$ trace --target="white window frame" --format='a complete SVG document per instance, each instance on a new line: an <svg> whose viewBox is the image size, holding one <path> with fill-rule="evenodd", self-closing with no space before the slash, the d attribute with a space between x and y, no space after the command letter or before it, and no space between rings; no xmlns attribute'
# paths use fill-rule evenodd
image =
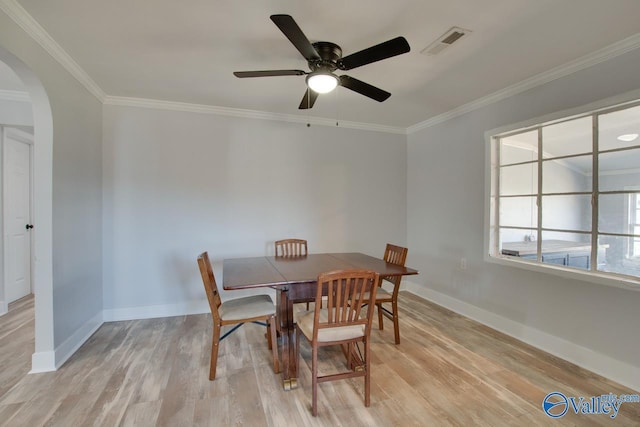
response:
<svg viewBox="0 0 640 427"><path fill-rule="evenodd" d="M628 202L628 213L627 222L629 229L629 233L632 234L636 227L640 227L640 193L634 193L629 195ZM640 250L636 251L635 246L640 244L640 237L635 237L625 252L627 257L631 259L640 259ZM634 190L640 190L640 188L634 188Z"/></svg>
<svg viewBox="0 0 640 427"><path fill-rule="evenodd" d="M485 133L485 240L485 249L484 258L486 262L514 267L574 279L632 290L640 291L640 278L636 278L619 274L597 271L597 265L589 270L570 268L540 262L540 243L538 247L538 262L526 261L520 258L501 254L498 249L499 244L498 240L497 223L498 213L495 209L495 194L499 190L494 183L497 171L497 150L494 149L495 137L524 131L598 113L608 112L640 105L640 89L623 95L609 98L580 107L555 113L518 123L490 130ZM592 245L592 265L597 262L598 245ZM592 217L593 224L597 224L597 207L594 207ZM594 175L597 170L597 155L594 155ZM592 227L591 234L597 236L597 227ZM597 185L591 191L597 195L598 191ZM541 228L540 218L538 218L538 234ZM538 187L538 198L542 192L542 187ZM597 126L593 133L597 134ZM537 179L542 180L540 174ZM592 242L597 240L592 237Z"/></svg>

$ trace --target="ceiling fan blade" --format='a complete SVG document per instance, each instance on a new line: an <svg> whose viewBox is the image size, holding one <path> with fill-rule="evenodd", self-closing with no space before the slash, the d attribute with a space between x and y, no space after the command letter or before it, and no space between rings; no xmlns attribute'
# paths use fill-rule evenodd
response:
<svg viewBox="0 0 640 427"><path fill-rule="evenodd" d="M409 52L410 51L410 47L407 41L403 36L395 38L344 57L338 63L338 67L343 70L349 70L368 64L388 58Z"/></svg>
<svg viewBox="0 0 640 427"><path fill-rule="evenodd" d="M301 70L266 70L264 71L237 71L233 73L237 78L259 77L282 76L301 75L308 74Z"/></svg>
<svg viewBox="0 0 640 427"><path fill-rule="evenodd" d="M340 85L346 88L368 97L375 100L379 102L383 102L391 96L391 93L385 91L369 84L359 80L346 75L339 76L340 81Z"/></svg>
<svg viewBox="0 0 640 427"><path fill-rule="evenodd" d="M319 94L311 89L307 88L307 89L303 98L299 106L299 109L308 109L312 108Z"/></svg>
<svg viewBox="0 0 640 427"><path fill-rule="evenodd" d="M317 52L300 28L295 21L290 15L285 15L280 14L276 15L271 15L271 19L296 48L297 48L306 60L319 60L320 58Z"/></svg>

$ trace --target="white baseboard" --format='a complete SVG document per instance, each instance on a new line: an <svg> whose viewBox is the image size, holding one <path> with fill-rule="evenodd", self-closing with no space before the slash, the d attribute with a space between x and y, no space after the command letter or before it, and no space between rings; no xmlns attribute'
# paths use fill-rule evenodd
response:
<svg viewBox="0 0 640 427"><path fill-rule="evenodd" d="M200 300L183 303L123 308L117 309L104 309L103 316L105 322L143 319L165 317L170 317L194 314L210 313L210 309L206 300Z"/></svg>
<svg viewBox="0 0 640 427"><path fill-rule="evenodd" d="M403 280L403 289L432 302L524 342L560 358L617 382L636 391L640 391L640 367L631 365L566 340L496 314L408 280ZM604 394L609 390L602 390Z"/></svg>
<svg viewBox="0 0 640 427"><path fill-rule="evenodd" d="M93 334L105 322L163 317L168 317L192 314L208 313L210 309L207 302L198 301L198 302L168 305L146 306L102 311L88 321L63 343L53 351L41 352L32 354L32 369L29 373L37 373L55 371L65 363Z"/></svg>
<svg viewBox="0 0 640 427"><path fill-rule="evenodd" d="M32 368L28 374L32 374L55 371L65 363L93 334L103 323L103 313L101 311L88 321L58 347L52 351L36 352L32 354Z"/></svg>
<svg viewBox="0 0 640 427"><path fill-rule="evenodd" d="M59 346L55 350L55 369L57 369L63 365L95 332L103 323L103 313L100 312L87 322Z"/></svg>
<svg viewBox="0 0 640 427"><path fill-rule="evenodd" d="M57 369L55 363L55 351L47 351L45 352L38 352L32 354L32 368L29 374L48 372L54 371Z"/></svg>
<svg viewBox="0 0 640 427"><path fill-rule="evenodd" d="M0 300L0 317L8 312L8 303L4 300Z"/></svg>

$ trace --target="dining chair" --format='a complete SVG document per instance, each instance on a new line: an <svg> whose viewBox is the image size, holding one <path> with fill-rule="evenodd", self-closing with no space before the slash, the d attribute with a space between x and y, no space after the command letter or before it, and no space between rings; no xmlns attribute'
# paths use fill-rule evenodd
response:
<svg viewBox="0 0 640 427"><path fill-rule="evenodd" d="M303 239L284 239L275 241L275 256L287 257L306 256L307 254L307 241Z"/></svg>
<svg viewBox="0 0 640 427"><path fill-rule="evenodd" d="M273 356L273 368L275 373L280 373L280 367L277 346L275 315L275 307L270 296L266 295L257 295L233 299L222 302L219 293L211 264L207 252L203 252L197 259L212 315L213 321L213 333L210 366L209 380L215 380L219 343L246 322L256 323L267 327L267 336L268 348L272 350ZM235 325L232 329L220 336L222 327L228 325Z"/></svg>
<svg viewBox="0 0 640 427"><path fill-rule="evenodd" d="M295 257L306 256L308 253L307 240L301 239L284 239L275 241L275 257ZM306 310L309 310L309 301L306 304Z"/></svg>
<svg viewBox="0 0 640 427"><path fill-rule="evenodd" d="M301 336L303 336L309 341L312 351L312 414L317 417L317 395L318 383L363 376L365 384L364 391L365 408L370 406L370 332L374 309L363 310L364 306L374 301L379 277L378 273L360 269L335 271L319 274L317 281L316 303L314 310L299 317L296 326L296 356L299 360ZM346 347L347 365L350 370L321 376L318 371L318 353L319 347L335 345ZM361 365L354 366L357 362L355 350L360 353L358 342L364 343L364 357L358 355ZM323 290L327 297L322 305Z"/></svg>
<svg viewBox="0 0 640 427"><path fill-rule="evenodd" d="M375 300L376 307L377 305L379 329L383 331L383 316L393 321L395 339L395 345L400 344L400 337L398 311L398 294L402 277L400 276L381 277ZM384 255L384 260L389 263L401 266L405 265L408 249L387 243ZM384 281L391 283L394 287L390 293L382 287ZM383 306L383 304L390 304L390 306Z"/></svg>

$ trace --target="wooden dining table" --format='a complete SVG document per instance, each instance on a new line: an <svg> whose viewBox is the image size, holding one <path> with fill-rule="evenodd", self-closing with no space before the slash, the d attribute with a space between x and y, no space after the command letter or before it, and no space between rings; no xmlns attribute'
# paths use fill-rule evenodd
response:
<svg viewBox="0 0 640 427"><path fill-rule="evenodd" d="M297 359L295 351L295 341L294 303L315 301L318 274L330 271L356 268L371 270L379 273L381 277L413 275L418 274L417 270L389 263L381 259L361 253L322 253L303 256L281 257L267 256L259 257L223 259L223 290L235 290L268 287L276 290L276 311L278 330L281 338L282 372L283 387L286 391L297 387Z"/></svg>

